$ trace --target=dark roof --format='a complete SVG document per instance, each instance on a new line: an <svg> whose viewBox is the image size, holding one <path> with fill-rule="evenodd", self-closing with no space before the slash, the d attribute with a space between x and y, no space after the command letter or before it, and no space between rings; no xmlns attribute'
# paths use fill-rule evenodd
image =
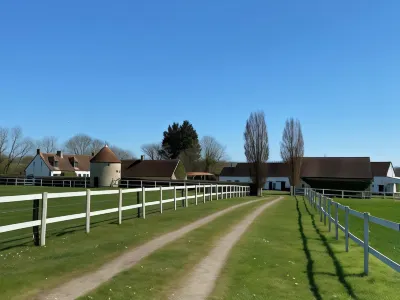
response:
<svg viewBox="0 0 400 300"><path fill-rule="evenodd" d="M304 178L335 178L358 179L371 179L372 177L370 158L368 157L305 157L302 162L301 177Z"/></svg>
<svg viewBox="0 0 400 300"><path fill-rule="evenodd" d="M371 162L372 174L374 176L380 176L387 177L388 171L390 167L391 163L389 162Z"/></svg>
<svg viewBox="0 0 400 300"><path fill-rule="evenodd" d="M235 171L235 167L224 167L221 172L220 175L221 176L235 176L233 175Z"/></svg>
<svg viewBox="0 0 400 300"><path fill-rule="evenodd" d="M50 170L55 171L90 171L90 162L91 156L87 155L77 155L63 154L62 157L56 155L52 153L41 153L39 154ZM58 167L55 167L53 164L54 161L58 161ZM74 160L78 163L76 169L73 164Z"/></svg>
<svg viewBox="0 0 400 300"><path fill-rule="evenodd" d="M302 164L301 177L318 178L336 178L359 179L372 179L371 165L369 157L305 157ZM250 163L238 163L236 168L227 167L223 169L220 176L237 177L250 177L252 167ZM282 162L278 162L276 163L266 163L266 172L268 177L290 177L288 165Z"/></svg>
<svg viewBox="0 0 400 300"><path fill-rule="evenodd" d="M121 163L121 162L118 158L108 146L106 145L89 161L92 163Z"/></svg>
<svg viewBox="0 0 400 300"><path fill-rule="evenodd" d="M220 175L220 176L243 177L249 177L253 168L252 164L250 163L237 163L236 167L225 167L222 171ZM268 178L269 177L289 177L289 171L288 166L284 163L280 162L278 163L266 163L265 165Z"/></svg>
<svg viewBox="0 0 400 300"><path fill-rule="evenodd" d="M174 160L122 160L121 174L123 178L127 178L138 177L136 178L145 177L152 177L156 178L167 177L172 177L177 166L180 160L176 159Z"/></svg>

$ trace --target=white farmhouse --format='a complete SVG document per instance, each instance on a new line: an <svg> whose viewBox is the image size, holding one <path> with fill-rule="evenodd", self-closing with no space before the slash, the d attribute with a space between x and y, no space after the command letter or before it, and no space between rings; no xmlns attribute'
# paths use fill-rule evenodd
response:
<svg viewBox="0 0 400 300"><path fill-rule="evenodd" d="M61 151L57 151L57 153L42 153L38 148L36 155L28 165L25 170L25 175L28 177L35 177L58 176L66 176L69 174L74 173L78 177L90 177L90 159L93 157L89 155L77 155L65 154Z"/></svg>
<svg viewBox="0 0 400 300"><path fill-rule="evenodd" d="M371 162L371 168L373 177L373 181L371 187L371 191L374 193L394 193L398 192L396 189L396 184L400 184L400 178L396 177L393 166L391 162Z"/></svg>

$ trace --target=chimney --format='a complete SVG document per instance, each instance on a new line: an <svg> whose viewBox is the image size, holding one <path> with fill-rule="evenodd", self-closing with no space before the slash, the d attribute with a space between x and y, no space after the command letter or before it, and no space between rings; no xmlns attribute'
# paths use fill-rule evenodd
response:
<svg viewBox="0 0 400 300"><path fill-rule="evenodd" d="M93 157L94 156L94 152L91 152L91 156Z"/></svg>
<svg viewBox="0 0 400 300"><path fill-rule="evenodd" d="M58 156L61 158L63 157L63 154L61 150L58 150L56 154Z"/></svg>
<svg viewBox="0 0 400 300"><path fill-rule="evenodd" d="M145 155L141 155L141 161L144 161L145 157Z"/></svg>
<svg viewBox="0 0 400 300"><path fill-rule="evenodd" d="M40 155L41 152L39 148L37 150L37 155Z"/></svg>

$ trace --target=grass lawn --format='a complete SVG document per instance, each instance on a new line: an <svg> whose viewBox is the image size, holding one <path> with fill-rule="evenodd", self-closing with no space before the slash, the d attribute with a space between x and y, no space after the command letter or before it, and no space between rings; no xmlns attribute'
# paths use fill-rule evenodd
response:
<svg viewBox="0 0 400 300"><path fill-rule="evenodd" d="M368 212L372 215L377 217L396 222L400 222L400 201L391 199L345 199L337 198L336 201L351 208L360 212ZM400 262L400 232L370 222L369 231L370 229L370 235L369 239L370 245L396 262ZM362 239L363 237L363 220L352 215L349 215L349 223L350 231L358 237ZM344 220L345 212L339 209L339 221L343 226Z"/></svg>
<svg viewBox="0 0 400 300"><path fill-rule="evenodd" d="M0 226L30 221L32 220L32 210L33 201L20 201L22 202L4 203L0 204ZM48 199L48 218L73 214L82 213L86 211L86 196L78 197L52 199ZM35 194L45 192L54 193L84 191L86 189L73 188L51 187L4 186L0 186L0 196L28 194ZM10 232L0 233L0 251L11 247L25 245L32 245L32 228L27 228ZM47 237L62 235L71 231L75 231L84 230L85 218L57 223L47 224ZM91 211L101 210L118 207L118 194L113 195L97 195L91 197ZM117 219L118 213L109 214L91 217L92 227L105 222L113 222ZM141 192L136 193L128 193L123 195L123 206L141 203ZM149 202L161 199L159 191L152 192L146 192L146 201ZM123 211L123 217L126 219L137 217L139 209ZM146 207L146 214L159 213L159 205ZM163 200L173 198L173 190L169 191L163 191ZM164 210L173 209L174 204L171 202L163 205ZM177 197L183 196L183 190L177 190ZM177 206L183 206L185 201L179 201ZM195 200L190 198L189 204L194 204ZM188 194L192 195L191 190ZM104 188L109 190L111 188Z"/></svg>
<svg viewBox="0 0 400 300"><path fill-rule="evenodd" d="M216 286L210 299L337 299L399 299L399 293L400 275L370 255L370 276L363 276L363 249L352 243L348 254L344 250L344 240L343 233L337 242L333 233L329 233L326 226L319 222L319 216L315 214L314 209L306 205L302 197L298 197L298 202L293 198L289 197L287 201L281 201L264 212L255 222L234 248L221 275L217 281Z"/></svg>
<svg viewBox="0 0 400 300"><path fill-rule="evenodd" d="M188 272L206 255L213 245L218 239L230 230L233 225L239 222L256 207L266 203L266 201L259 201L228 213L218 218L210 223L195 230L187 234L182 238L155 252L147 258L143 260L136 266L131 269L120 274L94 291L80 299L168 299L173 295L175 288ZM269 201L274 199L272 196Z"/></svg>
<svg viewBox="0 0 400 300"><path fill-rule="evenodd" d="M92 218L92 225L90 234L86 234L84 230L84 219L49 225L50 232L46 241L46 247L34 247L29 239L18 240L9 235L8 242L0 242L0 291L1 299L31 299L33 294L44 288L52 287L85 271L92 270L108 260L119 255L127 249L134 247L162 234L178 228L195 220L230 206L253 198L234 198L202 203L197 206L190 204L188 208L184 208L180 205L177 211L172 210L173 203L166 204L164 214L159 214L159 206L146 207L146 220L137 218L136 210L125 211L123 225L117 225L117 214L111 214ZM84 199L59 199L49 200L49 217L69 213L84 212ZM97 209L116 207L118 195L93 196L93 203ZM124 198L128 203L137 203L136 194L123 194L132 196ZM154 195L150 197L150 193L146 193L146 200L159 199L159 193L154 191ZM25 208L29 210L29 202L18 202L21 209ZM26 189L27 193L36 193L36 187L29 187L32 189ZM28 222L31 211L25 216ZM13 220L19 221L23 218L19 216ZM163 192L163 199L170 197ZM17 188L13 194L21 194ZM22 230L13 232L17 236ZM0 239L5 235L13 233L0 234ZM28 203L27 207L23 207L22 203ZM7 209L17 209L8 205ZM59 192L61 188L53 188ZM26 234L31 235L30 229ZM49 187L44 189L50 191ZM50 225L54 225L51 229Z"/></svg>

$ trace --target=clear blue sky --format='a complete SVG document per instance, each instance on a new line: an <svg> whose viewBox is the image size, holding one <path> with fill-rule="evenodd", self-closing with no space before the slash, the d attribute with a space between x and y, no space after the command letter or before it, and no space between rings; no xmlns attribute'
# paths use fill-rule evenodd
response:
<svg viewBox="0 0 400 300"><path fill-rule="evenodd" d="M0 5L0 127L22 126L25 134L34 138L53 134L63 141L79 131L132 150L139 156L140 144L161 141L163 132L170 123L187 119L192 122L199 135L212 135L225 145L232 160L244 160L243 141L244 124L251 111L265 110L269 133L271 160L280 160L279 146L285 119L292 116L301 119L307 156L369 156L375 160L389 160L400 166L400 17L400 1L294 1L238 1L232 0L204 1L90 1L2 1Z"/></svg>

